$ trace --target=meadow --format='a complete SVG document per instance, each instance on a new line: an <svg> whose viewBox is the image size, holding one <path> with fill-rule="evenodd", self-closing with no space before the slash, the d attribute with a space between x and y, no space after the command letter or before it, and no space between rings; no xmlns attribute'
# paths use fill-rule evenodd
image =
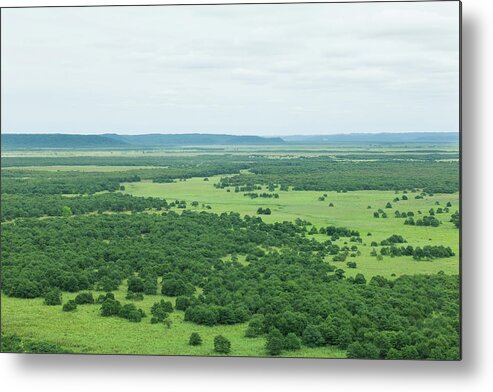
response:
<svg viewBox="0 0 493 392"><path fill-rule="evenodd" d="M195 210L202 210L201 204L210 205L214 213L238 212L242 215L255 215L259 207L269 207L273 214L261 216L266 223L289 221L293 222L297 219L307 220L317 227L333 225L352 228L361 231L365 241L361 256L357 257L358 269L346 269L346 274L362 273L367 276L381 275L387 277L398 276L406 274L445 272L449 274L457 274L459 270L459 232L450 221L450 215L458 209L459 199L458 193L450 194L437 194L416 200L411 192L409 199L393 202L394 197L404 195L393 191L356 191L347 193L308 191L278 191L279 199L251 199L240 193L215 188L213 184L222 176L216 176L206 181L202 178L193 178L189 180L172 183L155 183L148 181L125 184L125 192L135 196L164 198L168 200L186 200L188 205L197 200L200 204ZM445 244L454 250L455 256L447 259L439 259L432 262L418 262L407 257L386 258L380 261L369 255L372 249L370 245L371 241L379 242L395 233L402 235L413 245L424 246L433 243ZM404 219L394 217L395 210L428 212L430 208L437 208L436 202L443 207L449 201L453 206L448 213L441 214L440 219L443 223L438 227L420 227L404 225ZM384 209L389 200L393 206L387 219L373 218L373 212L379 209ZM325 236L317 234L315 238L323 241ZM324 202L317 199L327 193Z"/></svg>
<svg viewBox="0 0 493 392"><path fill-rule="evenodd" d="M416 154L431 162L443 161L448 154L451 170L458 150L449 146L416 145L411 147L388 146L383 148L344 146L329 149L311 146L222 148L205 152L192 148L158 151L27 151L2 153L2 192L8 201L17 203L9 220L2 223L3 260L2 335L51 344L58 348L77 353L180 355L284 356L334 358L407 358L456 359L458 347L453 343L458 335L458 293L451 281L459 274L459 231L451 218L459 209L459 192L424 192L421 188L391 189L372 189L340 191L328 190L294 190L295 184L273 186L262 182L279 176L282 185L284 163L304 165L303 158L331 157L343 162L349 154L348 165L354 159L361 164L372 153L377 161L390 165L416 161ZM214 311L247 306L247 314L233 322L216 321L210 325L176 308L166 316L167 324L149 322L152 305L162 299L176 305L177 296L146 292L142 299L126 299L130 277L153 282L158 287L168 287L164 277L183 272L184 254L160 256L165 247L153 253L150 241L138 256L139 241L146 241L147 229L124 244L132 255L127 261L111 236L102 242L114 246L74 257L62 242L63 252L76 263L64 266L56 251L57 239L51 236L61 222L74 222L75 231L87 227L89 237L95 226L86 226L90 219L99 219L110 228L120 223L119 216L133 223L143 216L141 225L160 225L158 220L186 213L182 221L170 218L182 230L199 230L194 222L203 214L217 216L210 221L218 226L222 215L234 213L244 222L231 215L227 221L238 234L252 230L252 244L247 250L229 252L226 245L213 251L206 246L207 238L200 239L197 246L204 247L191 270L182 276L194 288L185 294L195 307L215 306ZM341 293L328 308L309 311L292 302L258 306L246 286L229 287L231 279L263 279L277 275L278 290L297 292L314 273L323 274L314 278L310 293L326 287L332 294ZM395 300L412 301L441 294L454 299L449 307L444 298L420 310L420 315L404 312L401 326L420 333L412 341L398 343L399 328L380 325L369 304L362 304L365 316L349 309L352 295L355 301L362 301L366 291L392 297L393 286L400 287ZM60 291L63 304L75 298L80 291L91 291L95 298L110 290L120 303L133 303L148 315L139 322L132 322L120 317L101 317L101 304L79 305L74 312L63 312L61 306L46 306L44 297L51 289ZM398 235L406 242L390 245L419 247L442 246L450 249L453 255L420 258L404 255L380 254L386 240ZM283 321L268 317L270 312L278 316L295 313L307 329L296 332L302 342L301 349L272 349L275 342L300 327L282 327ZM44 194L47 203L60 197L85 197L85 209L78 212L61 204L60 210L41 206ZM344 327L330 316L337 308L350 312L352 338L339 339L333 335L345 335ZM432 214L439 222L436 226L408 225L395 211L413 214L415 220ZM54 255L57 260L52 274L61 276L44 287L39 281L48 273L43 263ZM228 185L228 179L247 180L253 177L256 189L240 191ZM215 352L213 339L218 335L226 336L231 343L230 353ZM357 232L358 236L330 236L320 231L330 227L345 228ZM267 319L255 336L245 336L255 323L255 313ZM431 323L440 323L434 330L455 336L445 340L426 332ZM85 276L73 289L66 281L74 270ZM292 258L298 272L282 272L285 257ZM305 336L311 327L324 338L313 344ZM117 194L128 195L115 210L107 206ZM199 333L203 342L197 346L190 345L188 339L193 332ZM38 232L37 221L46 223L47 233L37 240ZM422 286L427 276L439 282L436 288ZM255 237L254 232L272 231L270 240ZM211 269L199 273L201 259L210 263ZM281 244L286 230L292 230L287 247ZM242 305L239 292L252 297L252 301ZM27 246L22 239L27 232L33 243ZM436 179L448 166L437 166ZM323 176L314 166L307 174ZM250 197L248 193L269 194L269 197ZM203 177L204 163L213 175ZM446 189L454 189L455 185L445 178ZM414 285L419 288L419 295L408 291ZM296 289L284 287L284 281L292 282ZM305 277L295 281L303 269L307 268ZM90 164L91 159L100 159L103 165ZM313 272L302 264L313 263ZM365 325L364 316L376 325ZM267 271L270 263L280 269ZM170 181L166 173L178 173ZM222 291L210 284L216 280ZM31 290L28 280L38 285ZM261 168L254 178L256 165ZM31 261L37 254L40 261ZM381 344L382 336L389 341Z"/></svg>

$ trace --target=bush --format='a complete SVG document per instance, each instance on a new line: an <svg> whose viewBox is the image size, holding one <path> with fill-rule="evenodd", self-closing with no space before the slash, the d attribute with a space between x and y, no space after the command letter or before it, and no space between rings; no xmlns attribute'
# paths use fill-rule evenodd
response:
<svg viewBox="0 0 493 392"><path fill-rule="evenodd" d="M144 295L141 293L139 293L128 291L126 296L125 298L129 300L140 301L144 299Z"/></svg>
<svg viewBox="0 0 493 392"><path fill-rule="evenodd" d="M257 337L263 334L264 333L265 325L265 318L263 314L255 314L251 319L248 325L248 327L245 333L245 336L251 338Z"/></svg>
<svg viewBox="0 0 493 392"><path fill-rule="evenodd" d="M121 309L121 305L119 301L112 299L108 298L103 302L100 311L101 309L101 315L106 317L116 315L118 315Z"/></svg>
<svg viewBox="0 0 493 392"><path fill-rule="evenodd" d="M193 332L190 336L189 341L189 345L193 346L197 346L202 344L202 339L200 335L196 332Z"/></svg>
<svg viewBox="0 0 493 392"><path fill-rule="evenodd" d="M231 348L231 344L229 340L221 335L219 335L214 337L214 351L218 353L228 354L230 352Z"/></svg>
<svg viewBox="0 0 493 392"><path fill-rule="evenodd" d="M163 278L162 284L162 288L161 292L166 296L177 297L175 296L180 296L193 293L194 289L189 285L185 283L185 281L178 276L174 275L170 275L172 276L167 276Z"/></svg>
<svg viewBox="0 0 493 392"><path fill-rule="evenodd" d="M325 341L322 335L317 327L313 325L308 325L303 332L302 338L303 344L309 347L316 347L321 346L323 345Z"/></svg>
<svg viewBox="0 0 493 392"><path fill-rule="evenodd" d="M274 329L268 334L266 344L266 350L268 354L272 356L276 356L280 354L282 351L284 347L284 340L283 336L279 330L278 329Z"/></svg>
<svg viewBox="0 0 493 392"><path fill-rule="evenodd" d="M299 350L301 347L301 342L299 338L293 333L288 333L284 340L284 349L291 351L295 350Z"/></svg>
<svg viewBox="0 0 493 392"><path fill-rule="evenodd" d="M66 312L68 312L76 310L77 306L77 303L73 300L69 300L68 302L63 305L62 310Z"/></svg>
<svg viewBox="0 0 493 392"><path fill-rule="evenodd" d="M188 297L182 296L180 296L176 298L175 309L178 310L185 311L190 305L190 300Z"/></svg>
<svg viewBox="0 0 493 392"><path fill-rule="evenodd" d="M75 302L80 305L83 304L92 304L95 302L93 296L91 292L86 292L82 293L79 293L75 298Z"/></svg>
<svg viewBox="0 0 493 392"><path fill-rule="evenodd" d="M164 321L173 310L172 302L168 301L161 300L160 302L157 302L152 305L151 310L152 315L159 321Z"/></svg>
<svg viewBox="0 0 493 392"><path fill-rule="evenodd" d="M99 295L96 301L96 303L103 303L106 299L110 299L114 300L115 298L113 293L109 292L108 293Z"/></svg>
<svg viewBox="0 0 493 392"><path fill-rule="evenodd" d="M128 291L131 292L137 293L137 292L141 293L144 292L144 281L140 278L136 276L131 276L128 280Z"/></svg>
<svg viewBox="0 0 493 392"><path fill-rule="evenodd" d="M366 280L364 276L365 275L359 274L357 274L354 279L354 283L357 284L366 284Z"/></svg>
<svg viewBox="0 0 493 392"><path fill-rule="evenodd" d="M56 288L55 288L48 291L45 296L44 304L50 306L61 305L62 301L62 294L60 290Z"/></svg>

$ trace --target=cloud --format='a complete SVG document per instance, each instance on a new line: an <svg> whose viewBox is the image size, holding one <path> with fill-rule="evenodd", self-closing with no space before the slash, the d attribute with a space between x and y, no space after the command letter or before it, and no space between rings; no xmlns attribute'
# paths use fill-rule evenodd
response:
<svg viewBox="0 0 493 392"><path fill-rule="evenodd" d="M167 132L217 132L269 134L342 132L355 131L458 131L458 37L458 4L454 2L407 3L252 5L235 6L9 9L2 11L2 113L2 130L9 131L97 132L111 130L117 132Z"/></svg>

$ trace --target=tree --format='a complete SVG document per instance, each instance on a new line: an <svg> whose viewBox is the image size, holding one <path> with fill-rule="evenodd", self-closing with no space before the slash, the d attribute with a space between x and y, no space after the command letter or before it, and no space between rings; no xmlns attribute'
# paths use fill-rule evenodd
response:
<svg viewBox="0 0 493 392"><path fill-rule="evenodd" d="M129 292L140 293L144 292L144 281L139 277L135 276L131 276L128 280L128 290Z"/></svg>
<svg viewBox="0 0 493 392"><path fill-rule="evenodd" d="M108 298L103 302L100 311L101 309L101 315L106 317L108 316L117 315L119 314L121 309L121 305L119 301L112 299Z"/></svg>
<svg viewBox="0 0 493 392"><path fill-rule="evenodd" d="M214 339L214 351L220 353L227 354L230 352L231 348L231 344L229 340L221 335L217 335Z"/></svg>
<svg viewBox="0 0 493 392"><path fill-rule="evenodd" d="M180 296L186 294L190 294L191 290L192 291L184 281L184 280L176 275L170 275L172 276L167 276L163 278L162 285L162 294L169 296Z"/></svg>
<svg viewBox="0 0 493 392"><path fill-rule="evenodd" d="M388 209L392 208L392 204L389 202L388 201L385 208L389 208Z"/></svg>
<svg viewBox="0 0 493 392"><path fill-rule="evenodd" d="M145 316L144 312L140 309L137 309L135 305L131 303L130 304L126 304L120 307L120 309L118 313L118 316L126 319L132 322L140 322L143 316Z"/></svg>
<svg viewBox="0 0 493 392"><path fill-rule="evenodd" d="M62 301L62 295L61 291L57 288L56 288L49 290L45 295L45 297L44 304L50 306L61 305Z"/></svg>
<svg viewBox="0 0 493 392"><path fill-rule="evenodd" d="M149 295L155 295L157 291L157 285L155 277L154 279L146 279L144 282L144 294Z"/></svg>
<svg viewBox="0 0 493 392"><path fill-rule="evenodd" d="M265 325L265 318L263 314L255 314L251 319L246 330L245 335L247 337L253 338L261 335L264 333Z"/></svg>
<svg viewBox="0 0 493 392"><path fill-rule="evenodd" d="M92 304L95 302L93 296L91 292L82 292L84 293L79 293L75 298L75 302L80 305L83 304Z"/></svg>
<svg viewBox="0 0 493 392"><path fill-rule="evenodd" d="M157 302L153 304L151 308L151 312L157 322L161 322L164 321L173 310L172 302L168 301L161 300L160 302Z"/></svg>
<svg viewBox="0 0 493 392"><path fill-rule="evenodd" d="M290 334L287 334L284 340L284 349L288 350L289 351L299 350L301 347L301 342L299 338L293 333L288 333Z"/></svg>
<svg viewBox="0 0 493 392"><path fill-rule="evenodd" d="M314 227L316 226L312 226L309 232L308 233L309 235L318 234L318 232L316 228Z"/></svg>
<svg viewBox="0 0 493 392"><path fill-rule="evenodd" d="M349 345L347 349L347 357L349 358L356 359L365 358L366 351L362 345L359 341L357 341L350 344Z"/></svg>
<svg viewBox="0 0 493 392"><path fill-rule="evenodd" d="M190 300L188 297L184 296L178 296L176 299L175 307L177 311L178 310L185 311L190 305Z"/></svg>
<svg viewBox="0 0 493 392"><path fill-rule="evenodd" d="M302 338L303 344L309 347L315 347L322 346L325 342L323 337L319 330L316 326L310 324L310 325L307 326L303 332Z"/></svg>
<svg viewBox="0 0 493 392"><path fill-rule="evenodd" d="M196 332L193 332L190 336L189 341L189 345L193 346L197 346L202 344L202 339L200 335Z"/></svg>
<svg viewBox="0 0 493 392"><path fill-rule="evenodd" d="M273 356L277 356L278 355L282 352L284 345L284 339L280 331L279 330L274 328L270 332L267 337L266 345L266 349L269 355Z"/></svg>
<svg viewBox="0 0 493 392"><path fill-rule="evenodd" d="M68 302L63 305L62 310L66 312L68 312L76 310L77 306L76 302L73 300L69 300Z"/></svg>
<svg viewBox="0 0 493 392"><path fill-rule="evenodd" d="M62 209L62 216L67 217L68 217L72 215L72 211L70 207L68 206L63 206Z"/></svg>

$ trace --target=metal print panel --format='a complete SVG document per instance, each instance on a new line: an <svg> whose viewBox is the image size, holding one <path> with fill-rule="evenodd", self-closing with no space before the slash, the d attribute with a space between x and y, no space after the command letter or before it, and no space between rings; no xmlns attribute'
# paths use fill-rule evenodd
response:
<svg viewBox="0 0 493 392"><path fill-rule="evenodd" d="M1 352L49 353L436 360L461 360L460 283L460 2L453 1L431 2L393 2L5 8L1 10L2 99L1 218Z"/></svg>

